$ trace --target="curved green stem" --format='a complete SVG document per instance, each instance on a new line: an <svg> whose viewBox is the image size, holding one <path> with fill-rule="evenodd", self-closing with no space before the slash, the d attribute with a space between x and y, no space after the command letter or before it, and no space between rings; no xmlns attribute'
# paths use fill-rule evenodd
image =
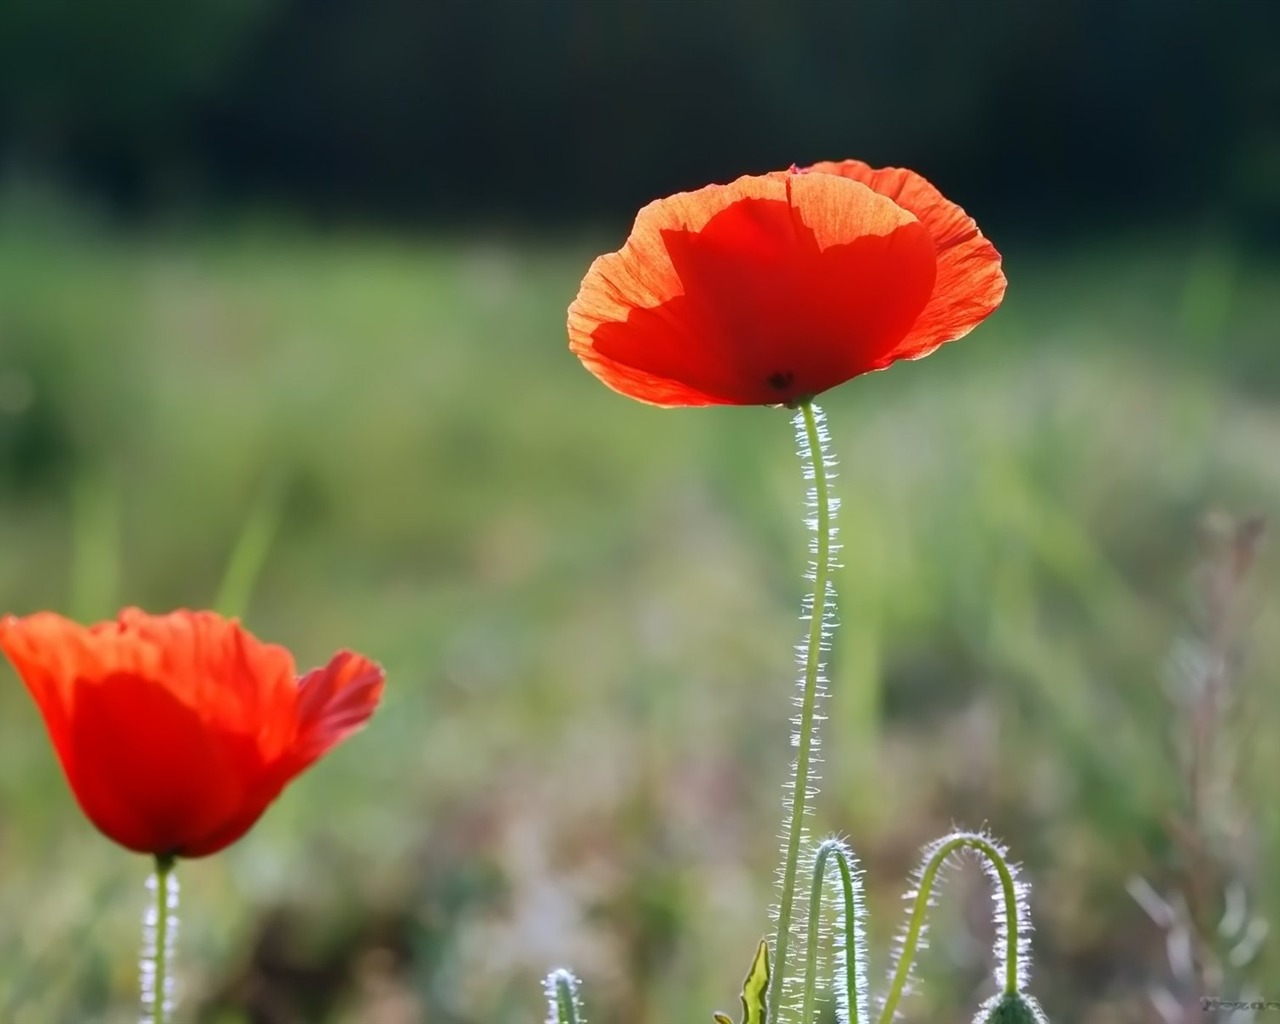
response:
<svg viewBox="0 0 1280 1024"><path fill-rule="evenodd" d="M801 451L812 460L814 488L816 543L814 547L814 589L801 685L800 707L795 736L798 749L792 777L791 812L786 829L787 843L785 852L769 1000L769 1024L781 1022L788 962L799 855L804 832L803 823L808 800L815 739L815 714L821 665L821 650L827 607L830 572L832 508L822 434L817 420L820 414L810 400L798 405L797 428L806 442Z"/></svg>
<svg viewBox="0 0 1280 1024"><path fill-rule="evenodd" d="M1016 995L1019 991L1019 967L1023 941L1019 895L1013 873L1001 849L988 837L977 833L956 833L937 842L926 850L926 857L920 873L916 897L901 946L901 950L886 998L879 1017L879 1024L890 1024L905 991L914 957L924 931L931 895L941 869L952 854L963 848L972 849L983 855L999 883L1004 909L1003 930L1004 954L1002 995Z"/></svg>
<svg viewBox="0 0 1280 1024"><path fill-rule="evenodd" d="M839 1003L844 1012L840 1024L864 1024L863 1004L866 998L864 945L862 932L864 912L861 887L856 880L856 870L850 865L851 853L845 844L837 839L828 839L821 844L815 857L809 908L801 1021L807 1024L815 1019L816 992L822 891L829 857L834 855L842 886L843 968L836 971L836 982L843 985L838 993Z"/></svg>

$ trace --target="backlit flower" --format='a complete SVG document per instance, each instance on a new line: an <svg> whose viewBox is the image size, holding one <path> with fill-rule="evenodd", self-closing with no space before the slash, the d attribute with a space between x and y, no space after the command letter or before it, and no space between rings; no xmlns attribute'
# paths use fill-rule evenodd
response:
<svg viewBox="0 0 1280 1024"><path fill-rule="evenodd" d="M178 611L156 617L130 607L117 620L84 627L50 612L0 618L0 648L16 668L39 708L72 791L88 819L109 838L134 851L161 856L198 857L214 853L242 837L293 778L368 720L381 698L384 676L380 667L358 654L341 651L326 666L297 678L292 656L285 648L260 642L238 623L211 612Z"/></svg>
<svg viewBox="0 0 1280 1024"><path fill-rule="evenodd" d="M754 176L657 200L642 209L622 250L595 259L568 314L570 348L603 383L630 397L661 406L796 404L859 375L901 360L918 358L967 333L998 306L1006 288L999 255L968 215L915 172L894 168L875 170L856 160Z"/></svg>

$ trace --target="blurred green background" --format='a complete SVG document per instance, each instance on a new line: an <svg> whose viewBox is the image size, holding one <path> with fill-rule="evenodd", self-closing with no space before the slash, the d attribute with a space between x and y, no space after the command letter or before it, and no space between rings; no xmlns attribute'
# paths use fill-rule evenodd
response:
<svg viewBox="0 0 1280 1024"><path fill-rule="evenodd" d="M106 618L119 607L241 605L250 628L314 666L345 645L381 659L390 677L385 706L368 729L297 782L244 841L217 858L185 864L180 964L184 1019L216 1024L494 1024L541 1019L540 975L567 963L584 978L592 1022L695 1024L731 1007L771 901L803 561L802 490L787 413L761 409L658 411L612 395L565 350L564 313L592 256L618 246L636 207L654 196L751 171L844 156L917 167L974 214L1005 255L1010 296L988 325L931 358L852 382L826 398L837 455L844 563L818 829L846 834L869 870L874 984L880 983L918 847L953 825L990 826L1026 865L1037 931L1033 990L1058 1022L1207 1020L1161 929L1126 891L1140 879L1207 927L1206 947L1238 958L1210 995L1280 999L1274 943L1246 958L1226 890L1244 892L1248 916L1279 921L1277 556L1232 524L1280 506L1280 156L1279 9L1258 3L414 2L12 0L0 5L0 610ZM0 669L0 1023L116 1022L132 1019L145 864L101 840L76 810L24 688ZM966 1022L988 992L990 916L980 871L961 871L945 891L908 1021ZM1227 656L1220 713L1193 698L1218 653ZM1180 738L1193 733L1204 756L1196 804ZM1187 1015L1162 1019L1160 989Z"/></svg>

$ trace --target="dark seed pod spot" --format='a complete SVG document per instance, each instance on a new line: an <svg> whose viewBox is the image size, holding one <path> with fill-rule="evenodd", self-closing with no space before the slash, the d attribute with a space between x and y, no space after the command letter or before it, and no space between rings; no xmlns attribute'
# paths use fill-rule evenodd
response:
<svg viewBox="0 0 1280 1024"><path fill-rule="evenodd" d="M785 390L792 384L795 375L790 371L777 371L767 376L767 383L776 390L781 391Z"/></svg>

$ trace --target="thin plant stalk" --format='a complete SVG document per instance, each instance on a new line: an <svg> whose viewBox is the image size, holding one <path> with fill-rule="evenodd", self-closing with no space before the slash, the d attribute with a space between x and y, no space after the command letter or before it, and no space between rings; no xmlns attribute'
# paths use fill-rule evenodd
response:
<svg viewBox="0 0 1280 1024"><path fill-rule="evenodd" d="M152 901L144 916L144 930L141 963L141 1024L170 1024L174 1003L174 982L171 972L177 925L178 882L173 871L175 860L172 856L158 855L155 861L155 870L147 882Z"/></svg>
<svg viewBox="0 0 1280 1024"><path fill-rule="evenodd" d="M548 1002L548 1013L547 1024L586 1024L586 1020L582 1013L578 979L567 969L557 969L549 974L544 981L544 989Z"/></svg>
<svg viewBox="0 0 1280 1024"><path fill-rule="evenodd" d="M815 511L809 522L814 532L812 575L814 589L809 608L809 631L801 654L802 670L793 741L798 748L790 782L790 816L785 828L786 842L781 877L773 971L768 999L770 1024L778 1024L783 1018L784 995L789 976L789 957L799 859L804 837L804 820L810 797L816 795L813 769L818 745L816 709L822 681L822 659L829 607L835 597L831 582L833 500L830 493L826 439L822 411L809 400L798 405L795 421L806 477L814 480L810 498Z"/></svg>

